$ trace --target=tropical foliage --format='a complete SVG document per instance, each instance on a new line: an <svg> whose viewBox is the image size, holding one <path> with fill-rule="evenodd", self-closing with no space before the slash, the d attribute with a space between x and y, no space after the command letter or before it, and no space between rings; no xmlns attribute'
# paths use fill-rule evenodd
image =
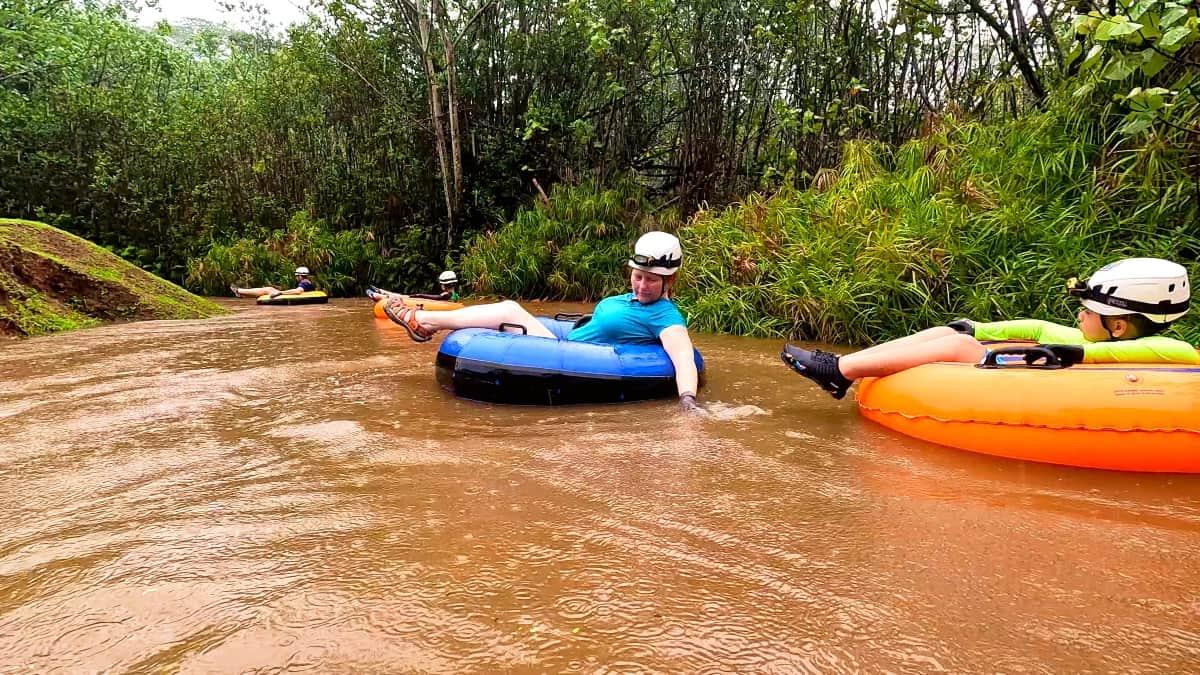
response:
<svg viewBox="0 0 1200 675"><path fill-rule="evenodd" d="M1076 306L1064 293L1064 282L1123 256L1153 256L1181 260L1200 279L1197 187L1177 161L1178 149L1143 149L1134 155L1113 154L1091 117L1076 111L1069 100L1054 103L1049 111L1004 124L982 124L947 114L931 126L928 134L894 149L876 142L848 142L839 166L823 171L808 191L786 187L768 196L752 195L734 206L698 212L679 231L686 253L679 291L693 326L702 330L838 342L867 343L901 335L963 316L979 320L1036 317L1072 324ZM491 281L487 290L510 295L592 298L624 288L628 282L622 265L638 232L658 226L654 221L619 229L601 229L550 216L566 201L591 204L592 187L556 192L559 200L522 212L507 227L482 239L465 258L464 268ZM1200 320L1193 315L1175 330L1200 343ZM574 279L578 285L546 284L555 279ZM586 246L588 257L563 255Z"/></svg>
<svg viewBox="0 0 1200 675"><path fill-rule="evenodd" d="M162 275L183 282L188 276L187 261L243 238L263 243L301 210L334 233L355 229L378 246L380 258L411 258L389 270L400 275L457 253L465 236L497 227L546 187L591 176L603 185L632 174L652 199L672 202L683 213L807 177L836 159L842 140L867 137L897 143L917 132L926 114L954 100L984 116L1018 112L996 92L1012 90L999 52L966 33L979 22L954 16L878 15L869 3L824 6L801 2L545 0L443 2L439 0L317 0L310 20L282 36L264 31L240 32L196 21L147 31L132 24L134 1L17 0L0 6L0 213L42 219L87 237ZM414 227L434 246L411 250Z"/></svg>
<svg viewBox="0 0 1200 675"><path fill-rule="evenodd" d="M747 334L793 336L825 341L865 343L902 335L962 316L981 321L1033 317L1072 324L1078 306L1064 292L1065 279L1083 276L1120 257L1149 256L1179 260L1189 265L1192 279L1200 278L1200 231L1196 227L1197 187L1168 156L1141 162L1109 155L1085 117L1066 113L1063 106L1004 125L984 125L947 116L928 135L895 149L860 143L848 145L842 164L817 190L784 190L768 198L754 196L732 208L698 215L684 231L689 258L683 288L693 324L703 329ZM1177 332L1197 343L1200 323L1194 314L1180 323Z"/></svg>
<svg viewBox="0 0 1200 675"><path fill-rule="evenodd" d="M698 326L715 329L865 342L959 314L1066 317L1062 298L1046 290L1116 254L1156 253L1193 263L1200 163L1196 8L1174 0L1118 0L1101 4L1004 0L839 1L622 0L313 0L309 21L281 34L192 22L146 30L132 23L137 0L18 0L0 5L0 213L46 221L99 243L150 270L211 294L233 283L280 282L295 265L308 265L334 292L354 292L367 283L423 288L435 270L461 257L464 277L488 294L593 298L624 285L620 267L630 240L649 226L679 230L691 251L683 288Z"/></svg>
<svg viewBox="0 0 1200 675"><path fill-rule="evenodd" d="M623 264L629 253L629 243L642 230L658 229L673 230L679 225L679 212L672 208L655 208L646 199L644 191L626 176L617 180L612 188L602 188L593 180L574 186L560 185L530 208L520 210L512 221L497 231L481 235L462 262L463 277L471 280L475 292L516 297L547 297L591 300L619 291L627 285Z"/></svg>

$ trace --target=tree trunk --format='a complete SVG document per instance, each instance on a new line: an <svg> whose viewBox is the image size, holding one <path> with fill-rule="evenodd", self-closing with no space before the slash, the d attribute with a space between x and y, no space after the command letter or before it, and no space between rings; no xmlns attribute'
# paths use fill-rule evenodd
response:
<svg viewBox="0 0 1200 675"><path fill-rule="evenodd" d="M1037 74L1034 66L1024 48L996 17L983 7L979 0L968 0L968 4L974 13L982 19L1008 48L1014 64L1021 73L1027 85L1039 103L1045 100L1047 93Z"/></svg>
<svg viewBox="0 0 1200 675"><path fill-rule="evenodd" d="M445 60L445 72L447 84L447 97L450 133L451 165L453 177L453 192L447 199L453 203L453 211L457 214L461 212L464 191L462 165L462 133L460 129L460 114L458 108L458 93L454 46L443 24L441 31ZM457 222L452 218L447 229L447 248L453 247Z"/></svg>
<svg viewBox="0 0 1200 675"><path fill-rule="evenodd" d="M453 232L457 216L456 202L453 197L452 174L447 156L445 132L442 120L443 110L440 88L438 84L437 71L430 48L431 30L431 16L422 6L416 17L419 43L428 87L431 118L435 134L435 144L438 156L448 217L447 228L448 232Z"/></svg>

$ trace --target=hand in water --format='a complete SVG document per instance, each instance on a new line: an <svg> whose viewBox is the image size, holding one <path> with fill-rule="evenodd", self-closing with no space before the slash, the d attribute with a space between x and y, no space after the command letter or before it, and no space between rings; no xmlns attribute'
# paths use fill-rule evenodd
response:
<svg viewBox="0 0 1200 675"><path fill-rule="evenodd" d="M703 416L707 416L710 414L696 400L695 396L691 394L685 394L679 398L680 405L683 412L690 415Z"/></svg>

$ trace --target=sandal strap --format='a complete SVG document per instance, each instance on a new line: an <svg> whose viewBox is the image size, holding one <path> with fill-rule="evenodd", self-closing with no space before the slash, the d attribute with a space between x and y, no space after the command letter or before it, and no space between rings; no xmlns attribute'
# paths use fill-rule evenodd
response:
<svg viewBox="0 0 1200 675"><path fill-rule="evenodd" d="M384 313L394 322L402 326L413 340L423 342L430 340L435 332L420 325L415 316L416 308L405 306L396 307L393 303L384 306Z"/></svg>
<svg viewBox="0 0 1200 675"><path fill-rule="evenodd" d="M424 338L432 338L433 332L428 330L417 321L415 314L418 310L416 307L405 306L398 312L399 316L408 326L416 334Z"/></svg>

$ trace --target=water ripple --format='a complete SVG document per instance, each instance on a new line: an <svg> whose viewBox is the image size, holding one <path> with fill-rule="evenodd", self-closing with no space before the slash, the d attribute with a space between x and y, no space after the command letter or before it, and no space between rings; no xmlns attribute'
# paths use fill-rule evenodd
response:
<svg viewBox="0 0 1200 675"><path fill-rule="evenodd" d="M367 301L336 300L328 306L267 311L227 301L238 313L209 321L131 324L0 345L0 636L0 672L259 672L751 672L755 673L1185 671L1200 660L1194 584L1200 573L1200 477L1119 475L1006 462L918 444L874 427L778 365L775 342L698 335L711 370L703 397L719 419L684 420L672 401L553 409L492 406L452 398L433 380L433 345L417 345L388 323L374 321Z"/></svg>

